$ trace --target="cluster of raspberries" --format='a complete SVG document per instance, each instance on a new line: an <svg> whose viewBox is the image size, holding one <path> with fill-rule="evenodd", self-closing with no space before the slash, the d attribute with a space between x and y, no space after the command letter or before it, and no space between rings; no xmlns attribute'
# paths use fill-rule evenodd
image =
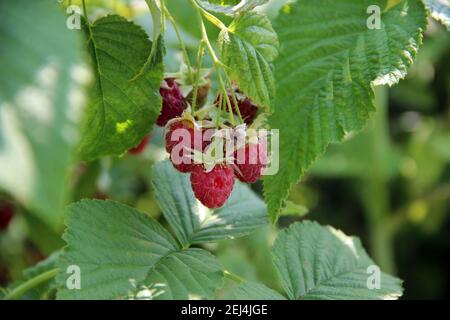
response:
<svg viewBox="0 0 450 320"><path fill-rule="evenodd" d="M162 111L156 122L160 126L166 127L166 150L170 155L171 162L178 171L185 173L190 173L190 179L193 191L197 199L208 208L218 208L224 205L233 190L235 177L239 180L246 183L253 183L260 179L263 169L268 165L267 146L265 139L253 139L252 143L248 142L237 141L236 134L241 128L216 129L212 121L204 120L198 121L191 116L185 118L184 113L190 103L188 95L185 99L175 79L165 79L160 91L163 101ZM245 123L244 129L254 121L258 108L253 102L237 90L234 94L237 107L231 93L229 95L233 114L239 114ZM218 140L222 140L220 145L225 156L208 164L201 161L195 161L194 154L208 154L208 150L213 147L212 141L217 144ZM225 138L218 138L217 133L228 129L231 133ZM218 98L215 102L216 107L220 103ZM232 143L230 148L230 139Z"/></svg>

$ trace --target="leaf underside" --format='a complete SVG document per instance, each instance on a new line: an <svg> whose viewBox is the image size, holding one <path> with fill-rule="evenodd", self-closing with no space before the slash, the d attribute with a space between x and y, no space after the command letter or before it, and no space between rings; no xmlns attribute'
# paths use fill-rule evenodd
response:
<svg viewBox="0 0 450 320"><path fill-rule="evenodd" d="M401 280L384 273L378 268L365 251L358 238L347 236L342 232L331 227L324 227L315 222L306 221L293 224L288 228L280 232L272 249L273 261L280 277L287 297L291 300L303 299L308 300L352 300L397 299L402 295L403 291ZM231 290L227 297L231 299L262 300L278 300L287 299L284 296L260 283L246 282Z"/></svg>
<svg viewBox="0 0 450 320"><path fill-rule="evenodd" d="M369 276L375 275L370 267L376 267L375 263L369 257L362 246L358 238L347 236L340 231L330 227L324 227L315 222L306 221L301 223L295 223L279 234L274 244L272 252L275 265L281 277L284 289L289 299L350 299L354 300L377 299L396 299L402 295L403 290L401 284L401 280L381 272L380 276L379 289Z"/></svg>

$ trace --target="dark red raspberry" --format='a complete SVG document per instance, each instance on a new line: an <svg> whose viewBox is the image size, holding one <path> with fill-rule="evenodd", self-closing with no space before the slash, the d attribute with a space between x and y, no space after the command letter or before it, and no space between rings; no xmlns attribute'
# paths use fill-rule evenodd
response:
<svg viewBox="0 0 450 320"><path fill-rule="evenodd" d="M186 102L178 85L174 78L166 78L164 84L160 88L160 94L163 100L161 113L157 119L156 122L158 126L165 126L169 120L180 117L187 106Z"/></svg>
<svg viewBox="0 0 450 320"><path fill-rule="evenodd" d="M249 125L253 122L257 114L258 108L251 100L247 98L242 96L238 91L235 95L238 105L239 111L244 122ZM238 114L237 110L235 106L234 101L232 94L228 94L232 108L233 113L236 115ZM226 101L224 101L225 110L228 110L228 105ZM218 108L220 99L218 97L216 100L216 105Z"/></svg>
<svg viewBox="0 0 450 320"><path fill-rule="evenodd" d="M185 173L192 171L192 170L195 165L190 157L189 150L198 150L203 152L210 143L212 134L211 130L203 130L195 129L192 122L186 120L182 120L172 124L166 136L166 150L170 155L170 159L175 168L179 171ZM176 146L177 150L173 150Z"/></svg>
<svg viewBox="0 0 450 320"><path fill-rule="evenodd" d="M235 151L234 155L235 173L236 177L241 181L247 183L253 183L260 179L263 169L267 166L268 162L267 145L265 141L263 143L262 141L257 144L249 144Z"/></svg>
<svg viewBox="0 0 450 320"><path fill-rule="evenodd" d="M227 165L216 165L211 172L205 172L204 167L199 165L193 169L190 179L193 191L197 199L204 205L209 208L217 208L222 207L229 197L234 187L234 176L233 169Z"/></svg>
<svg viewBox="0 0 450 320"><path fill-rule="evenodd" d="M14 207L11 203L7 202L0 202L0 231L3 231L7 229L14 215Z"/></svg>
<svg viewBox="0 0 450 320"><path fill-rule="evenodd" d="M145 136L139 144L135 147L129 150L129 153L133 155L137 155L143 152L148 144L148 143L150 140L150 136L148 135L149 136Z"/></svg>

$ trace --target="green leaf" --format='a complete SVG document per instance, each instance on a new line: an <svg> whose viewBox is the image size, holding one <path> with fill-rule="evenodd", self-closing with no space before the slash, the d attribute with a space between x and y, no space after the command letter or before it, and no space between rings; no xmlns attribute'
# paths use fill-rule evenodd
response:
<svg viewBox="0 0 450 320"><path fill-rule="evenodd" d="M432 17L443 24L445 27L446 25L447 30L450 30L450 6L448 0L424 0L424 2L426 6L430 12Z"/></svg>
<svg viewBox="0 0 450 320"><path fill-rule="evenodd" d="M168 160L155 164L152 181L156 196L164 216L171 226L179 241L185 246L189 244L195 244L237 237L246 235L258 228L266 225L268 221L266 208L264 202L254 194L249 187L236 181L234 189L229 199L222 208L214 210L208 209L195 199L188 175L179 173Z"/></svg>
<svg viewBox="0 0 450 320"><path fill-rule="evenodd" d="M350 237L331 227L324 227L314 222L307 221L300 223L295 223L278 235L273 248L273 260L282 279L284 289L290 299L395 299L401 296L403 291L401 284L401 280L380 272L380 284L379 289L368 286L368 284L373 284L371 276L375 276L369 268L375 265L363 248L359 239L354 237Z"/></svg>
<svg viewBox="0 0 450 320"><path fill-rule="evenodd" d="M315 160L323 154L328 144L341 141L348 132L360 130L366 123L374 108L372 84L387 84L392 85L404 77L422 41L422 32L426 25L426 13L423 3L418 0L405 0L386 10L387 0L343 0L339 1L325 0L313 1L299 0L294 4L286 5L275 22L275 27L280 39L280 55L275 64L277 92L275 111L269 118L269 124L272 129L280 129L280 171L275 176L267 176L264 182L265 196L272 221L276 221L280 210L289 193L291 186L296 183ZM381 22L381 29L368 29L367 24L367 8L372 5L378 5L382 11Z"/></svg>
<svg viewBox="0 0 450 320"><path fill-rule="evenodd" d="M211 12L220 13L227 15L233 16L242 12L246 12L250 11L256 7L265 4L269 2L269 0L240 0L242 1L236 0L195 0L198 5L204 9Z"/></svg>
<svg viewBox="0 0 450 320"><path fill-rule="evenodd" d="M152 28L153 32L152 45L149 55L145 63L139 71L139 73L133 77L132 81L136 81L146 74L152 71L153 68L157 67L159 63L163 62L163 56L165 55L165 51L164 40L162 32L162 18L159 1L155 0L146 0L147 5L149 9L152 19Z"/></svg>
<svg viewBox="0 0 450 320"><path fill-rule="evenodd" d="M287 300L284 296L260 283L250 282L246 282L241 284L230 292L227 297L228 299L235 300Z"/></svg>
<svg viewBox="0 0 450 320"><path fill-rule="evenodd" d="M264 15L253 12L241 14L232 22L228 28L222 30L219 36L218 43L222 62L230 68L227 71L231 78L238 83L239 88L260 106L270 109L272 101L275 95L275 89L272 63L278 55L278 47L279 45L277 35L273 29L269 19Z"/></svg>
<svg viewBox="0 0 450 320"><path fill-rule="evenodd" d="M88 39L89 49L96 75L96 80L91 93L91 97L83 127L83 137L80 149L80 156L85 160L93 160L102 156L111 155L119 156L140 142L145 135L149 133L161 109L161 98L159 94L159 89L163 76L162 53L162 42L157 46L158 50L149 63L147 60L151 53L152 43L143 29L117 15L111 15L99 19L92 24L86 23L85 28ZM134 79L144 65L146 66L142 75Z"/></svg>
<svg viewBox="0 0 450 320"><path fill-rule="evenodd" d="M134 209L113 201L85 200L70 206L67 213L67 229L63 238L68 244L58 263L62 272L57 277L60 290L56 296L60 299L99 299L138 298L146 294L146 298L169 297L187 299L189 295L198 295L203 297L222 285L222 268L210 254L200 249L182 250L166 230L153 219ZM81 273L81 289L70 290L65 285L70 274L64 273L70 265L79 266Z"/></svg>
<svg viewBox="0 0 450 320"><path fill-rule="evenodd" d="M66 19L55 3L47 1L33 1L20 0L11 2L0 1L0 11L2 15L0 22L0 37L1 41L0 60L0 148L0 188L8 192L18 200L37 217L57 231L62 225L63 208L68 197L68 178L74 158L74 150L79 142L79 127L81 108L84 103L83 87L89 79L89 73L82 65L81 50L82 46L78 31L66 29Z"/></svg>
<svg viewBox="0 0 450 320"><path fill-rule="evenodd" d="M149 274L148 278L144 282L143 290L150 288L155 290L154 295L156 299L176 299L178 300L190 298L209 298L213 296L218 287L221 286L223 279L222 267L218 261L213 255L206 251L201 249L192 248L184 251L176 252L162 259Z"/></svg>

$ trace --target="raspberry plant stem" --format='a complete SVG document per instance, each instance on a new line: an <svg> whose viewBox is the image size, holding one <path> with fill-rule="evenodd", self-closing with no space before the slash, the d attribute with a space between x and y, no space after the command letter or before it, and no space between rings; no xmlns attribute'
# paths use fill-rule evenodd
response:
<svg viewBox="0 0 450 320"><path fill-rule="evenodd" d="M202 64L203 57L204 53L204 42L202 39L199 44L199 46L197 56L195 80L193 91L193 94L191 110L192 110L192 115L195 116L195 111L197 102L198 90L198 83L199 81Z"/></svg>
<svg viewBox="0 0 450 320"><path fill-rule="evenodd" d="M235 105L235 109L237 113L241 124L244 123L238 104L238 102L235 93L233 89L233 85L231 80L225 72L225 74L230 90L234 105Z"/></svg>
<svg viewBox="0 0 450 320"><path fill-rule="evenodd" d="M184 59L188 68L188 72L190 80L194 80L193 79L194 76L192 72L192 68L185 44L181 36L181 34L175 20L169 11L165 6L164 8L164 12L167 17L171 23L173 27L179 43L183 54Z"/></svg>
<svg viewBox="0 0 450 320"><path fill-rule="evenodd" d="M165 5L164 0L160 0L161 10L161 29L163 35L165 31Z"/></svg>
<svg viewBox="0 0 450 320"><path fill-rule="evenodd" d="M195 0L191 0L191 2L193 5L197 10L199 12L204 15L207 19L217 27L220 29L225 29L227 28L220 19L219 19L207 11L197 4Z"/></svg>
<svg viewBox="0 0 450 320"><path fill-rule="evenodd" d="M230 121L233 127L235 126L235 124L232 107L229 97L226 90L225 84L224 84L220 70L218 70L218 75L219 83L225 97L225 103L227 104ZM236 107L237 109L237 104Z"/></svg>
<svg viewBox="0 0 450 320"><path fill-rule="evenodd" d="M217 73L218 77L219 86L225 97L228 107L229 111L230 123L235 127L235 123L232 110L231 102L230 102L222 76L222 69L226 75L222 62L218 59L212 46L209 40L206 29L201 12L199 7L197 5L199 17L201 27L202 35L202 40L206 45L208 49L210 55L213 61L214 67ZM218 115L217 119L220 117Z"/></svg>
<svg viewBox="0 0 450 320"><path fill-rule="evenodd" d="M25 293L31 289L53 278L58 274L60 268L56 268L40 274L33 278L20 285L9 292L4 298L6 300L12 300L19 299Z"/></svg>

